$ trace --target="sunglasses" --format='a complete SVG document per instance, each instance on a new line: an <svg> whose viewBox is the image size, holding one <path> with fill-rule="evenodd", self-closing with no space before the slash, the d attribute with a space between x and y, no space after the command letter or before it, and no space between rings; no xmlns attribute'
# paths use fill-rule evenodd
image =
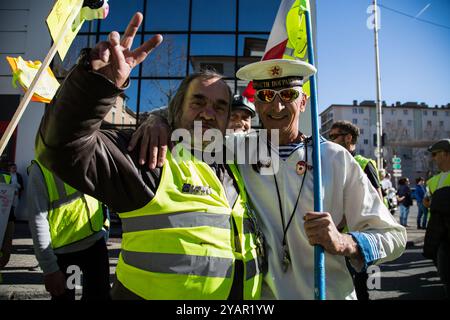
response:
<svg viewBox="0 0 450 320"><path fill-rule="evenodd" d="M298 98L300 94L300 91L296 89L292 88L281 89L283 90L264 89L258 90L255 95L257 99L261 102L266 103L270 103L275 99L276 95L279 95L280 99L284 102L288 103L292 102Z"/></svg>
<svg viewBox="0 0 450 320"><path fill-rule="evenodd" d="M336 134L331 134L329 135L329 139L333 141L337 139L337 137L342 136L344 136L348 134L349 133L338 133Z"/></svg>

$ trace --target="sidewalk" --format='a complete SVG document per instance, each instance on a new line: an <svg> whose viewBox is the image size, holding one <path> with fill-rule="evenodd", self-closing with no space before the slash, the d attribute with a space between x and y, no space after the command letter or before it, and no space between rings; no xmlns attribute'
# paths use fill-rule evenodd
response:
<svg viewBox="0 0 450 320"><path fill-rule="evenodd" d="M433 263L421 256L421 249L423 245L425 230L416 230L417 207L413 205L408 222L411 227L407 227L408 237L408 243L406 253L397 260L381 266L383 280L382 284L383 290L369 292L371 299L400 299L408 297L414 297L422 290L426 291L427 285L440 286ZM28 229L28 224L24 222L17 222L13 245L13 252L9 263L5 269L1 271L4 283L0 283L0 300L46 300L51 299L43 284L43 276L34 254L31 236ZM108 246L110 265L110 279L112 284L114 280L115 269L120 251L121 231L118 224L113 224ZM418 283L419 279L424 282L424 286ZM394 216L398 221L398 213Z"/></svg>
<svg viewBox="0 0 450 320"><path fill-rule="evenodd" d="M9 262L5 269L0 271L3 280L0 284L0 300L49 300L50 296L46 290L43 281L43 275L34 254L33 245L27 222L17 221L16 226L13 243L13 251ZM110 283L114 281L115 268L117 264L120 247L121 238L119 237L121 232L119 225L112 225L108 247L110 267ZM77 298L79 299L81 293L77 291Z"/></svg>

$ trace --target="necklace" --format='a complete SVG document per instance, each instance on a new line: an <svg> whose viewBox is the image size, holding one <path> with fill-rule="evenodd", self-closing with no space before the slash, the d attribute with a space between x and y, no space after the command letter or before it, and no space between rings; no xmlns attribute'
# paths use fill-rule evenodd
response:
<svg viewBox="0 0 450 320"><path fill-rule="evenodd" d="M293 210L290 215L287 225L285 223L280 193L276 176L273 170L273 175L275 183L281 219L283 232L282 246L283 254L281 262L282 262L283 272L287 271L291 262L290 254L289 249L286 238L287 232L292 221L299 202L299 200L304 183L307 171L308 166L306 166L306 169L303 175L302 181L300 187L300 188ZM305 149L305 161L307 164L308 158L307 147L308 139L303 139L302 136L302 141L304 141ZM269 146L267 147L271 150Z"/></svg>

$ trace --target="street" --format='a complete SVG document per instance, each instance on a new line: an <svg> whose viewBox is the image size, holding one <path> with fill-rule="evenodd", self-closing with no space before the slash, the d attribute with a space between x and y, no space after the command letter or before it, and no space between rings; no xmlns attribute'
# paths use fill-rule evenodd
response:
<svg viewBox="0 0 450 320"><path fill-rule="evenodd" d="M444 299L444 289L437 274L436 269L431 260L426 259L421 255L425 231L416 229L417 206L414 204L411 208L408 223L408 242L406 250L400 258L394 261L381 265L381 276L379 289L369 290L371 300L412 300ZM0 285L0 300L46 300L50 298L43 285L43 277L34 254L30 233L26 222L17 222L13 245L13 252L9 263L5 269L1 271L3 281ZM120 249L120 228L118 224L113 224L108 245L110 260L110 271L111 283L114 279L114 274ZM398 219L398 212L395 217Z"/></svg>

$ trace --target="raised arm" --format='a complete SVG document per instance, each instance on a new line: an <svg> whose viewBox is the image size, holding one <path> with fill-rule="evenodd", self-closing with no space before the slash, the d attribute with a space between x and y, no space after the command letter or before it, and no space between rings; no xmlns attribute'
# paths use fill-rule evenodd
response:
<svg viewBox="0 0 450 320"><path fill-rule="evenodd" d="M135 35L142 21L142 14L136 13L130 22L122 38L115 32L110 33L108 40L100 43L84 57L76 67L72 69L53 101L47 108L39 129L36 141L36 152L39 159L66 182L81 191L93 196L119 211L136 209L126 204L145 204L145 196L149 191L140 177L137 167L137 155L127 152L129 135L116 131L101 131L100 126L103 119L115 102L117 97L127 85L131 70L144 60L154 47L159 45L162 40L160 35L155 36L133 51L130 50ZM128 192L131 188L137 192Z"/></svg>

